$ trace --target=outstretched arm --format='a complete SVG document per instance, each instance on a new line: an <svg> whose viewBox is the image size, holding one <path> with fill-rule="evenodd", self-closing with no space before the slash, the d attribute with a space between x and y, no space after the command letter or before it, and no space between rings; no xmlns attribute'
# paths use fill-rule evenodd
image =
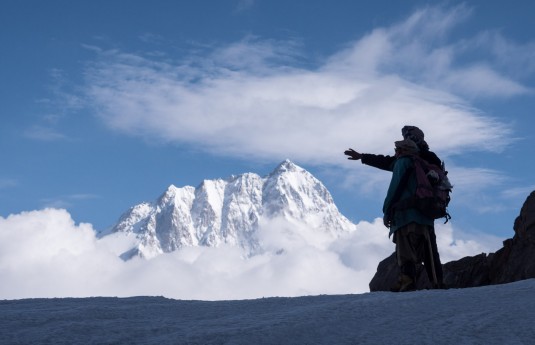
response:
<svg viewBox="0 0 535 345"><path fill-rule="evenodd" d="M394 163L396 159L394 156L388 156L372 154L361 154L361 162L364 164L380 169L388 171L392 171Z"/></svg>
<svg viewBox="0 0 535 345"><path fill-rule="evenodd" d="M361 160L362 163L371 166L384 170L388 171L392 171L394 162L396 157L380 155L360 153L350 148L343 153L347 155L349 160Z"/></svg>

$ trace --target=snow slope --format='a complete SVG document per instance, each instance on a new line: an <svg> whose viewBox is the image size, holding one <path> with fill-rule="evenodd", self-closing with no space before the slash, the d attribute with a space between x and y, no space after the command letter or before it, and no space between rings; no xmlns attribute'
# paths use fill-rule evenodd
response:
<svg viewBox="0 0 535 345"><path fill-rule="evenodd" d="M235 301L189 301L173 300L160 297L53 299L35 299L0 301L0 344L7 344L375 344L533 344L535 340L535 279L508 284L467 289L436 290L401 293L376 292L357 295L328 295L287 298L269 298Z"/></svg>

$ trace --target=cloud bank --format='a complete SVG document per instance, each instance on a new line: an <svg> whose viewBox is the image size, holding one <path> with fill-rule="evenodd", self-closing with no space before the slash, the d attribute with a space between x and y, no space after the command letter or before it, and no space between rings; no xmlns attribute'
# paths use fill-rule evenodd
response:
<svg viewBox="0 0 535 345"><path fill-rule="evenodd" d="M368 291L368 284L376 270L378 263L393 252L394 248L380 219L372 223L362 222L357 225L357 230L337 239L331 239L311 231L289 231L296 226L277 221L265 222L259 232L266 249L264 254L245 259L239 248L224 246L216 248L193 247L158 256L150 260L137 259L124 262L117 256L131 246L134 239L117 235L97 239L91 224L75 224L68 212L60 209L45 209L12 215L0 220L0 298L9 299L44 297L131 296L147 295L183 299L217 300L258 298L270 296L292 296L326 294L362 293ZM499 247L501 239L491 237L474 240L459 238L450 226L437 226L439 251L444 262L470 255L493 251Z"/></svg>

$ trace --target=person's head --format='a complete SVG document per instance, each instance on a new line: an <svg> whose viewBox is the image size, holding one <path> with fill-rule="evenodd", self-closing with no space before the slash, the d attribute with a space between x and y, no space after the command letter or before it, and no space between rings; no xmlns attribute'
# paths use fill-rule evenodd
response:
<svg viewBox="0 0 535 345"><path fill-rule="evenodd" d="M395 143L395 148L396 156L406 155L413 154L418 154L420 150L419 149L416 143L410 139L403 139L405 140L397 141Z"/></svg>
<svg viewBox="0 0 535 345"><path fill-rule="evenodd" d="M425 151L429 150L429 146L428 145L424 139L424 134L422 130L415 126L409 126L407 125L402 128L401 132L404 139L409 139L413 141L418 147L421 151Z"/></svg>

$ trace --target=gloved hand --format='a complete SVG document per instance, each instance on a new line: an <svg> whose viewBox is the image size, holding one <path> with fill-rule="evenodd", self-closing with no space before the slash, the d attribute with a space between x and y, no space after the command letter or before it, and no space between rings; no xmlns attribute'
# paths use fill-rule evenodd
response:
<svg viewBox="0 0 535 345"><path fill-rule="evenodd" d="M351 160L357 160L361 159L362 155L362 154L350 148L351 149L347 149L349 150L344 151L344 154L349 156L348 159Z"/></svg>

